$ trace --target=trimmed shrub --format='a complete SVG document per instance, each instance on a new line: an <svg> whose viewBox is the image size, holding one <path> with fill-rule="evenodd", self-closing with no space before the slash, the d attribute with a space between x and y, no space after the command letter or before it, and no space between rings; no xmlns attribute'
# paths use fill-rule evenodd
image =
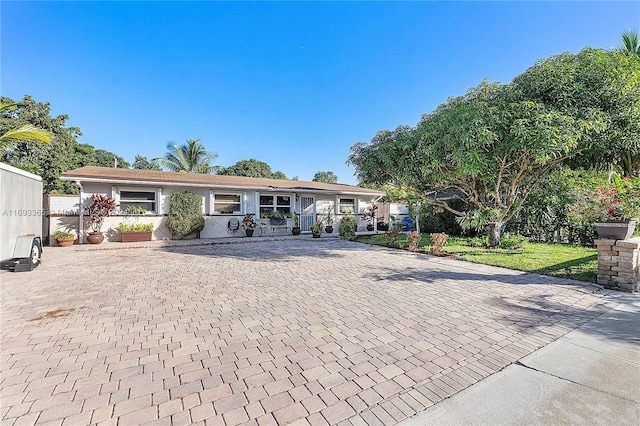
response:
<svg viewBox="0 0 640 426"><path fill-rule="evenodd" d="M204 218L202 212L202 196L188 192L182 193L174 193L170 196L169 203L169 215L166 222L167 228L173 233L174 237L180 238L194 237L198 233L204 229Z"/></svg>
<svg viewBox="0 0 640 426"><path fill-rule="evenodd" d="M344 238L350 238L354 237L356 232L357 222L354 216L345 216L341 218L339 225L339 235Z"/></svg>

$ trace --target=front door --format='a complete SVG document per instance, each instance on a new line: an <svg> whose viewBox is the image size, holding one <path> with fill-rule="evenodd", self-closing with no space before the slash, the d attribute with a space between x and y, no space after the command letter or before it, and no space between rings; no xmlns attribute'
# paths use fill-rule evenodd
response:
<svg viewBox="0 0 640 426"><path fill-rule="evenodd" d="M313 196L300 196L300 205L301 211L300 222L301 232L310 232L310 225L315 224L315 200Z"/></svg>

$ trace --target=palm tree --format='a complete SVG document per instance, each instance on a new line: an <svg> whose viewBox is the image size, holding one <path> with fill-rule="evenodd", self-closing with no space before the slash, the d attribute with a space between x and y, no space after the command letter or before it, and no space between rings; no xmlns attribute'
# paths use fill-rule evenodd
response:
<svg viewBox="0 0 640 426"><path fill-rule="evenodd" d="M635 54L640 56L640 45L638 39L638 31L634 30L628 30L623 32L622 37L623 44L617 49L619 52L630 56Z"/></svg>
<svg viewBox="0 0 640 426"><path fill-rule="evenodd" d="M46 143L50 143L54 136L52 132L46 131L38 128L30 124L28 124L16 129L7 131L0 135L0 151L10 147L13 143L21 141L37 141ZM0 103L0 112L7 111L19 104L16 103Z"/></svg>
<svg viewBox="0 0 640 426"><path fill-rule="evenodd" d="M219 167L210 165L211 162L217 158L217 153L213 152L207 152L204 145L197 139L186 140L186 144L180 146L174 142L169 142L167 146L167 152L163 158L155 158L153 161L158 163L162 167L170 171L178 172L199 173L207 174L216 172Z"/></svg>

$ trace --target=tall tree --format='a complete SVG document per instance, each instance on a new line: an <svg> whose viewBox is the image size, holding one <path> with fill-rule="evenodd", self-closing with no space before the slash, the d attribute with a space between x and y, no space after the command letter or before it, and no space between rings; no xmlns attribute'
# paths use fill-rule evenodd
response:
<svg viewBox="0 0 640 426"><path fill-rule="evenodd" d="M52 132L38 128L31 124L25 124L18 128L5 130L0 136L0 151L9 148L13 144L19 142L37 142L50 143L54 136ZM16 110L19 104L15 102L8 103L0 103L0 114L4 116L10 116L12 111Z"/></svg>
<svg viewBox="0 0 640 426"><path fill-rule="evenodd" d="M109 151L104 150L100 149L94 149L93 156L95 161L95 165L97 166L115 168L113 167L129 169L131 165L123 158Z"/></svg>
<svg viewBox="0 0 640 426"><path fill-rule="evenodd" d="M227 168L221 169L218 174L223 175L265 178L282 179L286 179L286 175L280 171L272 172L271 166L270 166L265 162L250 158L252 159L238 161L237 163Z"/></svg>
<svg viewBox="0 0 640 426"><path fill-rule="evenodd" d="M168 143L167 148L167 152L164 157L154 159L153 161L158 163L162 167L170 171L177 172L200 173L208 174L217 172L218 167L210 164L217 158L217 153L212 151L207 152L204 146L199 139L188 139L185 144L179 145L173 142Z"/></svg>
<svg viewBox="0 0 640 426"><path fill-rule="evenodd" d="M135 157L134 162L132 166L133 169L144 170L157 170L157 171L161 170L160 166L153 161L148 161L147 157L136 154Z"/></svg>
<svg viewBox="0 0 640 426"><path fill-rule="evenodd" d="M91 159L84 156L86 151L77 142L77 137L82 134L78 127L65 127L68 115L60 115L52 117L50 113L51 108L49 103L36 102L31 96L26 95L18 103L4 96L0 100L2 104L15 104L15 109L3 112L0 116L0 133L4 134L10 130L30 125L53 133L52 143L47 145L29 140L24 140L14 143L0 152L1 161L39 175L43 178L43 187L45 192L77 193L78 189L73 183L59 180L59 174L64 171L72 169L85 162L91 164Z"/></svg>
<svg viewBox="0 0 640 426"><path fill-rule="evenodd" d="M458 216L462 226L488 230L491 246L498 246L505 225L519 209L538 182L566 160L592 150L617 154L623 149L636 149L640 123L640 67L636 59L596 49L585 49L577 55L564 54L540 61L507 85L483 82L463 96L449 99L432 113L424 115L416 127L400 126L394 131L381 131L368 143L355 143L347 162L355 167L360 182L379 184L392 183ZM456 210L445 200L437 196L438 192L447 192L464 200L469 206L468 212Z"/></svg>
<svg viewBox="0 0 640 426"><path fill-rule="evenodd" d="M331 171L318 171L314 176L312 180L312 181L317 182L321 182L325 183L334 184L338 182L338 177Z"/></svg>

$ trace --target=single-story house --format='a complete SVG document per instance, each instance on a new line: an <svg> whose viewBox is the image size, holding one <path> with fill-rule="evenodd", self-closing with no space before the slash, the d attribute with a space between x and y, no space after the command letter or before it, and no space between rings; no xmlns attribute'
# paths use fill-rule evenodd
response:
<svg viewBox="0 0 640 426"><path fill-rule="evenodd" d="M201 196L206 226L200 234L201 238L231 237L236 233L229 228L229 222L233 217L241 221L244 214L254 213L258 223L269 218L275 212L300 214L300 226L303 232L309 232L309 226L321 218L327 225L326 215L331 210L336 234L341 217L354 214L358 222L358 231L363 231L368 223L359 217L360 212L383 195L381 191L350 185L302 181L143 170L87 166L62 173L60 179L75 182L79 187L81 195L73 197L67 196L57 198L53 195L49 200L51 215L49 230L50 236L57 230L67 230L83 236L89 224L85 216L81 221L82 213L81 207L87 205L93 193L105 194L115 199L120 210L105 220L102 230L109 241L120 241L120 236L116 226L122 221L150 223L154 224L153 239L171 239L171 234L164 224L164 218L169 214L169 198L172 193L188 191ZM146 214L141 216L126 215L127 206L138 206L146 209Z"/></svg>

